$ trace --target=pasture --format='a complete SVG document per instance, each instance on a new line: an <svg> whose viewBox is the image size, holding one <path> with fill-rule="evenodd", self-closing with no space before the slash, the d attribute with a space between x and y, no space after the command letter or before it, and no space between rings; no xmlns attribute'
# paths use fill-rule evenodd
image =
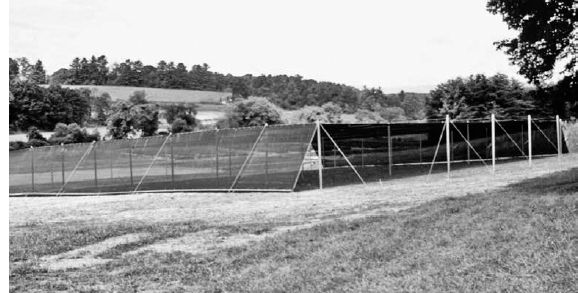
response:
<svg viewBox="0 0 578 293"><path fill-rule="evenodd" d="M405 176L366 185L352 185L290 193L181 193L78 197L10 198L10 289L14 292L78 291L82 292L137 291L173 292L208 291L214 292L245 291L522 291L530 292L560 291L576 291L575 243L578 219L575 208L578 204L578 154L565 154L561 160L555 157L536 159L531 169L525 161L501 163L494 176L483 166L454 170L449 181L443 172L425 176Z"/></svg>

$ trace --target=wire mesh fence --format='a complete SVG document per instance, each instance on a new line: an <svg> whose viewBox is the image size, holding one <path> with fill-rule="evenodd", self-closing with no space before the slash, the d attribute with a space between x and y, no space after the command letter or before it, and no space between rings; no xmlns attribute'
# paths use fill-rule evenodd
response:
<svg viewBox="0 0 578 293"><path fill-rule="evenodd" d="M205 131L127 140L118 140L45 147L10 152L10 194L98 194L182 190L213 191L273 190L290 191L295 189L299 180L299 188L316 187L317 168L323 168L322 177L328 184L345 184L359 179L368 181L444 170L446 162L451 161L452 169L488 163L492 160L517 159L549 155L568 151L561 141L556 120L495 120L494 128L489 120L419 123L365 124L314 124L272 126ZM321 133L319 146L315 137L317 132Z"/></svg>

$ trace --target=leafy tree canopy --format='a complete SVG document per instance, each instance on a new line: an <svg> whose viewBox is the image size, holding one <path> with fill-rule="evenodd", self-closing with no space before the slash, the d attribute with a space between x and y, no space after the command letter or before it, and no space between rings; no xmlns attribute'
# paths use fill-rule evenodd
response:
<svg viewBox="0 0 578 293"><path fill-rule="evenodd" d="M576 64L578 56L578 6L574 0L559 0L553 1L531 0L489 0L487 4L487 10L494 14L500 14L509 27L519 32L517 37L496 42L498 48L503 50L509 55L512 62L520 67L520 73L532 82L537 84L546 79L550 78L558 60L564 63L564 71L571 75L576 75Z"/></svg>

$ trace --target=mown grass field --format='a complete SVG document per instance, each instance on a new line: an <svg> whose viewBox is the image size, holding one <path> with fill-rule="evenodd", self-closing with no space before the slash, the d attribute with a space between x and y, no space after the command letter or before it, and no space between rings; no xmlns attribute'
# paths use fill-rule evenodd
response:
<svg viewBox="0 0 578 293"><path fill-rule="evenodd" d="M454 182L420 186L420 179L401 179L399 186L394 183L389 187L346 187L284 195L268 194L252 194L224 197L213 195L204 202L195 201L188 195L165 198L158 194L156 205L152 196L136 198L133 202L123 197L35 199L11 199L10 260L10 289L14 292L48 292L53 291L92 292L133 292L144 291L167 292L368 292L578 292L578 169L567 163L563 169L502 186L469 188L462 191L452 190L451 184L460 187L460 180L477 181L472 177L461 177L458 170ZM211 200L223 207L235 201L245 202L254 197L247 207L269 200L281 206L267 205L264 210L251 210L233 219L221 211L211 216ZM71 261L94 260L83 266L62 264L58 267L45 266L47 257L80 249ZM329 200L314 202L309 197L334 197L342 203L345 191L352 199L349 210ZM291 209L289 201L306 201L335 210L325 214L320 207ZM303 221L296 213L318 220L310 225L297 225ZM132 240L113 244L110 240L133 234ZM188 218L166 207L181 206ZM521 165L512 162L511 179ZM390 194L404 192L401 188L407 189L403 200ZM142 212L142 217L130 217L128 213ZM483 184L487 177L479 176L477 184ZM92 206L101 205L96 211L81 207ZM541 160L553 164L556 158ZM377 198L388 198L387 202L378 202ZM34 214L37 207L44 217ZM404 199L415 203L408 206ZM503 174L492 181L502 180Z"/></svg>

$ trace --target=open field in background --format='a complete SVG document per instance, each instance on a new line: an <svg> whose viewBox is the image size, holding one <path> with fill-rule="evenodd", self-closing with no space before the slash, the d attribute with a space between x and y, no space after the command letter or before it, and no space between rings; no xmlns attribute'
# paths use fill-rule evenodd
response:
<svg viewBox="0 0 578 293"><path fill-rule="evenodd" d="M96 96L106 92L110 95L113 100L128 100L131 94L136 91L145 91L147 100L162 103L195 103L200 106L204 104L211 104L218 105L227 100L227 98L231 97L232 93L228 92L206 91L179 89L171 89L155 88L141 87L119 86L87 85L62 85L62 87L73 89L87 88L94 92Z"/></svg>
<svg viewBox="0 0 578 293"><path fill-rule="evenodd" d="M10 283L12 291L108 291L149 290L186 292L198 290L217 291L484 291L576 292L577 276L575 240L578 234L578 154L565 154L561 161L554 157L534 160L534 168L528 168L526 160L499 164L495 176L482 166L455 170L449 182L444 173L433 174L428 182L425 176L406 177L365 185L354 185L291 193L199 193L149 194L82 197L10 198Z"/></svg>

